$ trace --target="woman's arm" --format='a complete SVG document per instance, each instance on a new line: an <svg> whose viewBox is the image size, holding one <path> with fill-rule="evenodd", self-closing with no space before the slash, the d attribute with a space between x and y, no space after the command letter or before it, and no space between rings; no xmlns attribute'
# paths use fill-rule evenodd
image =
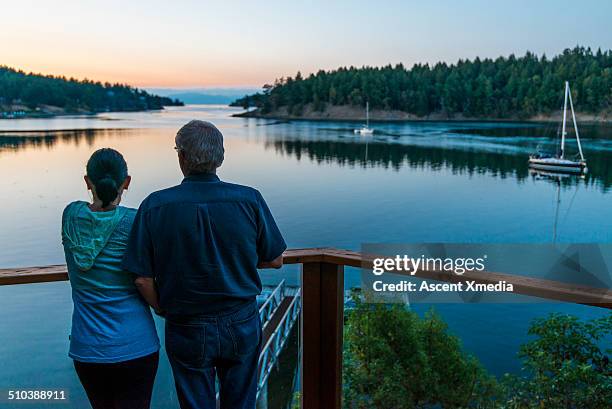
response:
<svg viewBox="0 0 612 409"><path fill-rule="evenodd" d="M161 315L162 311L159 304L159 298L154 278L146 277L136 277L135 284L138 290L147 303L152 307L157 314Z"/></svg>

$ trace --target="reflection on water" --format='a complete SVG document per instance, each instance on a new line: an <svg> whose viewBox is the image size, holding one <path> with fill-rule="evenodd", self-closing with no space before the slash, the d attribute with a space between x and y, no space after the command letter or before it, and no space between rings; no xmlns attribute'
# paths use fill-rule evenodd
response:
<svg viewBox="0 0 612 409"><path fill-rule="evenodd" d="M464 174L471 176L478 173L501 178L513 177L519 182L529 177L530 173L527 164L528 154L510 154L486 150L422 146L376 140L371 142L360 140L307 140L281 139L266 142L266 146L271 147L280 154L292 156L299 160L306 158L317 163L332 163L343 166L379 167L398 170L405 166L414 169L427 169L433 171L446 169L458 174ZM567 186L579 183L599 185L606 192L612 184L612 165L609 159L612 153L604 150L589 150L588 155L589 173L585 178L569 177L561 178L561 185Z"/></svg>
<svg viewBox="0 0 612 409"><path fill-rule="evenodd" d="M546 123L540 124L519 124L512 126L503 126L474 128L476 127L462 127L450 130L451 132L463 134L502 137L533 137L552 138L559 132L560 123ZM579 131L583 139L608 139L612 140L612 131L609 124L583 124L579 126ZM570 134L574 131L570 129L568 133Z"/></svg>
<svg viewBox="0 0 612 409"><path fill-rule="evenodd" d="M0 215L0 267L63 263L59 231L62 210L68 201L89 199L82 178L87 159L94 150L108 145L124 153L133 179L123 203L136 207L149 192L178 183L181 179L173 146L176 130L190 118L211 120L225 133L226 157L219 174L224 180L256 186L264 194L290 247L332 246L359 250L362 243L477 242L612 242L612 209L610 205L612 178L612 142L604 131L583 134L585 152L591 172L583 179L568 177L553 183L540 175L529 175L526 158L540 144L555 144L554 133L545 136L546 126L517 124L439 123L375 123L376 134L368 139L352 134L355 124L347 122L273 121L230 117L236 110L219 107L183 107L162 112L105 114L108 118L69 118L39 121L0 122L0 189L3 195L3 211ZM0 371L0 385L28 386L29 379L41 379L48 386L68 385L85 399L66 355L71 302L67 283L54 283L0 288L0 323L10 329L0 329L0 357L11 357ZM592 318L602 312L596 309L567 304L546 306L534 305L441 305L436 307L469 351L476 353L486 367L497 373L519 370L515 354L525 338L529 320L555 310ZM176 404L166 361L163 361L155 397L162 407ZM290 267L278 272L262 272L263 281L269 285L283 278L296 285L298 269ZM358 285L358 273L349 269L346 275L347 286ZM38 361L25 363L17 357L26 356L37 350ZM427 306L420 305L413 307L421 313Z"/></svg>
<svg viewBox="0 0 612 409"><path fill-rule="evenodd" d="M478 152L471 150L461 150L390 143L376 140L372 142L363 141L329 140L295 140L289 139L270 141L266 145L274 148L278 153L293 156L299 161L304 158L320 163L332 163L344 166L379 167L398 170L405 166L412 168L426 169L436 171L444 168L456 173L471 175L475 173L486 173L504 178L515 175L519 181L527 176L526 162L521 157L487 152Z"/></svg>
<svg viewBox="0 0 612 409"><path fill-rule="evenodd" d="M353 135L354 124L343 122L278 121L230 118L234 110L217 107L187 107L164 112L121 114L115 121L73 118L59 124L74 127L67 130L38 130L42 125L35 121L19 121L17 129L8 130L9 121L0 124L0 161L0 187L10 200L6 203L0 240L7 243L0 257L0 265L60 262L62 255L56 229L63 205L72 200L87 198L81 178L87 158L97 148L111 146L123 151L135 180L125 198L127 205L137 206L147 193L173 184L181 179L172 142L176 130L190 118L212 119L226 135L227 153L221 176L235 182L255 185L276 203L276 208L296 246L330 245L357 248L363 241L478 241L487 240L528 241L550 240L550 218L534 218L534 214L554 214L556 189L541 181L540 175L528 173L527 158L539 145L556 142L554 137L545 137L550 125L528 125L512 123L377 123L375 136L367 138ZM577 196L560 228L559 240L588 241L611 237L606 227L589 215L604 216L609 213L608 196L612 181L612 140L595 138L588 128L583 131L584 147L590 171L586 178L568 177L559 180L564 205L569 202L565 196ZM321 218L327 215L335 221L321 229ZM437 199L434 203L421 201L424 196ZM22 217L31 221L26 227L19 224ZM409 222L410 228L402 228L398 220ZM522 224L522 230L515 230L516 222ZM52 120L47 126L59 125ZM113 128L102 127L112 122Z"/></svg>
<svg viewBox="0 0 612 409"><path fill-rule="evenodd" d="M264 145L280 154L295 157L298 161L305 157L316 163L332 163L342 166L378 167L397 170L403 167L436 170L446 169L458 174L472 175L476 173L502 178L513 177L520 183L530 175L527 165L528 156L538 147L549 148L557 143L554 137L544 136L547 132L544 125L534 125L525 127L511 126L491 128L489 124L480 128L457 128L441 131L422 128L421 133L412 132L403 135L380 131L375 138L349 137L352 128L320 128L320 135L301 138L292 135L280 136L273 134L264 140ZM123 129L75 129L51 131L0 131L0 151L43 147L49 148L60 141L78 144L85 142L89 146L93 146L95 139L111 136L129 136L135 130ZM612 135L605 126L592 126L582 131L590 173L584 178L562 178L561 185L566 186L582 182L586 185L598 185L606 192L612 185L612 140L594 138ZM255 126L270 126L289 124L285 121L255 123ZM454 134L461 134L465 137L440 143L440 139L447 139Z"/></svg>
<svg viewBox="0 0 612 409"><path fill-rule="evenodd" d="M34 148L50 148L59 142L73 143L77 145L84 142L89 146L92 146L96 138L114 135L128 135L130 131L123 129L77 129L73 130L43 131L27 131L23 132L9 131L0 131L0 152L7 150L11 150L15 151L23 149Z"/></svg>

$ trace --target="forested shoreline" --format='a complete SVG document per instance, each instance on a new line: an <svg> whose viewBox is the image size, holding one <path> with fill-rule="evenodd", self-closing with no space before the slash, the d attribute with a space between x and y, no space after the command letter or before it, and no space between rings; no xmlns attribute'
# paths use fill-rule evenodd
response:
<svg viewBox="0 0 612 409"><path fill-rule="evenodd" d="M56 76L28 73L4 66L0 66L0 117L43 116L77 113L92 113L112 111L135 111L161 109L165 106L182 105L179 100L153 95L143 90L123 84L114 84Z"/></svg>
<svg viewBox="0 0 612 409"><path fill-rule="evenodd" d="M299 71L295 77L286 77L264 86L263 92L243 97L231 105L257 108L246 116L306 117L321 119L336 119L337 113L347 111L347 119L356 114L353 108L360 108L362 113L366 102L375 113L395 112L388 119L471 119L524 119L545 118L561 108L564 81L570 81L576 110L586 116L605 118L612 116L612 50L593 52L590 48L576 47L551 58L528 52L519 58L513 55L491 59L461 60L454 64L438 63L434 65L418 64L408 69L401 64L381 67L343 67L330 71L319 71L304 78Z"/></svg>

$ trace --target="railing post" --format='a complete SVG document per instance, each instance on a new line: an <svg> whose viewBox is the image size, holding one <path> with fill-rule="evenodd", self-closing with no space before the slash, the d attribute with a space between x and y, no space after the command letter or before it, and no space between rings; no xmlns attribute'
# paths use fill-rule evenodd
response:
<svg viewBox="0 0 612 409"><path fill-rule="evenodd" d="M302 317L301 321L302 369L301 379L302 383L302 409L340 409L342 393L342 356L343 334L344 282L344 266L329 263L314 262L303 264L301 277L302 285Z"/></svg>

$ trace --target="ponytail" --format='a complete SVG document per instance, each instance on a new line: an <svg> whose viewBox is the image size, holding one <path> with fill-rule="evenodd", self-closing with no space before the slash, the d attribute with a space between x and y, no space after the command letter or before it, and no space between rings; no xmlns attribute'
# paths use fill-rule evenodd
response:
<svg viewBox="0 0 612 409"><path fill-rule="evenodd" d="M119 187L116 182L112 177L104 177L95 183L96 193L98 197L102 202L102 207L105 208L118 197L118 189Z"/></svg>
<svg viewBox="0 0 612 409"><path fill-rule="evenodd" d="M102 207L105 208L117 198L119 194L119 188L128 175L127 165L122 155L116 150L109 148L104 148L98 150L92 154L87 164L87 176L95 187L96 195L102 202Z"/></svg>

